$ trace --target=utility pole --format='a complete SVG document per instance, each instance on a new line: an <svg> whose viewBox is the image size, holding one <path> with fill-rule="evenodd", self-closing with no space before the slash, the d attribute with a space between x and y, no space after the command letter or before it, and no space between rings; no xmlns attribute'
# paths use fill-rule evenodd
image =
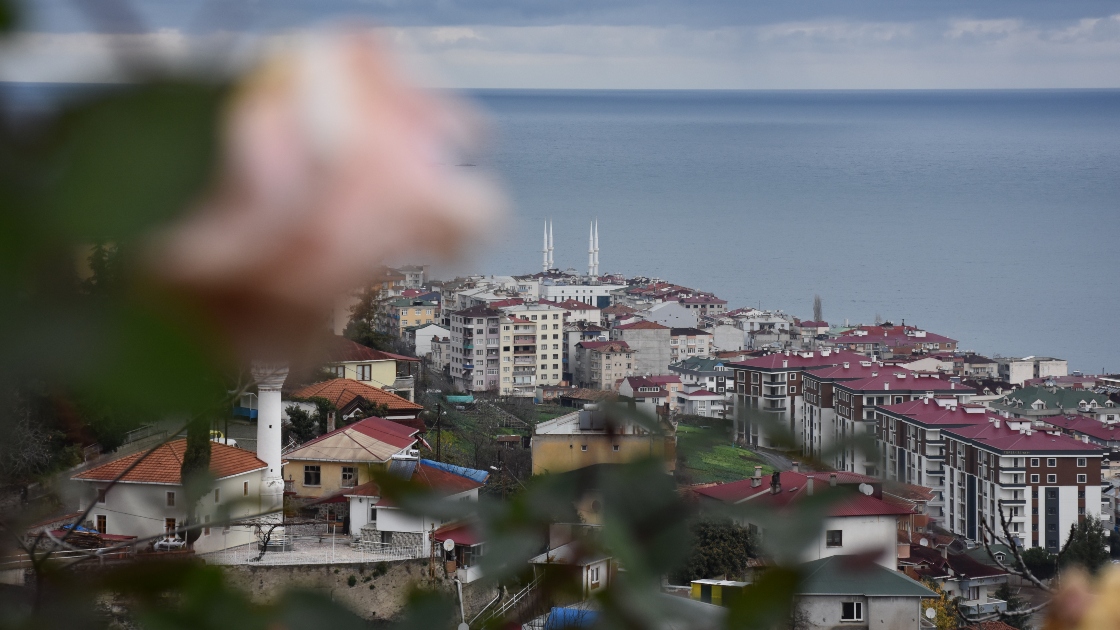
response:
<svg viewBox="0 0 1120 630"><path fill-rule="evenodd" d="M442 416L441 403L437 403L437 421L436 425L437 433L436 439L437 443L436 448L436 461L441 463L441 435L442 431L441 426Z"/></svg>

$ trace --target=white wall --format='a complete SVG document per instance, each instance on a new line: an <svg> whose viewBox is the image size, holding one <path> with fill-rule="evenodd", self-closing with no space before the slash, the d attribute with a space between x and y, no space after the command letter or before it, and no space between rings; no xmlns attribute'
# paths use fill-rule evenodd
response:
<svg viewBox="0 0 1120 630"><path fill-rule="evenodd" d="M1078 490L1076 486L1059 486L1058 503L1059 516L1058 520L1059 546L1064 546L1069 536L1071 528L1078 520ZM1099 512L1099 494L1097 506ZM1088 495L1085 503L1088 507Z"/></svg>
<svg viewBox="0 0 1120 630"><path fill-rule="evenodd" d="M826 519L820 535L813 546L808 547L803 553L803 562L838 555L848 555L883 550L876 562L892 570L897 570L897 516L860 516L858 517L831 517ZM842 531L842 547L827 547L825 531L838 529Z"/></svg>
<svg viewBox="0 0 1120 630"><path fill-rule="evenodd" d="M423 357L431 353L431 343L433 335L442 338L450 337L450 331L445 328L433 324L424 326L415 331L415 351L417 356Z"/></svg>
<svg viewBox="0 0 1120 630"><path fill-rule="evenodd" d="M158 484L120 483L108 491L105 503L96 504L88 518L96 526L98 514L106 517L106 533L146 538L162 534L165 530L165 518L176 518L176 526L182 526L187 516L186 497L182 486ZM260 511L260 498L261 470L220 480L213 486L219 490L219 502L215 503L213 489L201 499L198 506L198 517L204 520L208 515L213 523L221 517L219 511L222 506L228 508L231 519L253 515ZM250 542L256 538L249 527L232 527L226 533L221 526L212 527L209 535L202 535L195 544L196 553L204 553ZM80 503L79 509L84 510L95 497L97 489L108 485L104 483L86 482L91 491ZM175 507L167 507L167 492L175 492ZM249 497L243 495L243 484L249 482Z"/></svg>
<svg viewBox="0 0 1120 630"><path fill-rule="evenodd" d="M437 529L446 523L445 521L409 513L399 508L383 506L375 508L377 512L377 520L376 527L378 531L417 533L423 534L423 545L426 550L428 543L428 535L433 528ZM369 523L370 505L376 502L378 498L368 497L350 497L350 525L352 533L356 533L364 526ZM445 499L451 501L467 500L478 501L478 488L450 496Z"/></svg>

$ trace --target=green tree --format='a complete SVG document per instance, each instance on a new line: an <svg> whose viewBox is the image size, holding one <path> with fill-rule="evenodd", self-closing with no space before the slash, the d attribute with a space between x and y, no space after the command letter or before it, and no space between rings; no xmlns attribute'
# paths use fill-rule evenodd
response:
<svg viewBox="0 0 1120 630"><path fill-rule="evenodd" d="M181 482L185 491L188 508L187 526L197 524L197 504L203 493L209 491L209 469L211 453L210 423L208 418L201 416L188 424L187 431L186 445L181 466ZM186 532L185 539L190 548L202 533L200 529L193 529Z"/></svg>
<svg viewBox="0 0 1120 630"><path fill-rule="evenodd" d="M932 580L926 579L922 583L937 594L936 598L925 599L921 600L921 610L923 618L927 609L931 608L936 612L933 622L937 630L953 630L959 627L960 617L958 611L959 597L954 597L942 589L939 584Z"/></svg>
<svg viewBox="0 0 1120 630"><path fill-rule="evenodd" d="M359 299L350 309L350 319L343 333L345 337L357 343L379 350L387 351L392 349L392 338L378 329L378 320L384 310L384 302L379 291L372 288L367 288L360 293Z"/></svg>
<svg viewBox="0 0 1120 630"><path fill-rule="evenodd" d="M291 405L286 408L286 412L290 420L290 424L285 426L284 431L288 434L284 436L285 443L289 435L295 438L297 442L302 443L310 440L317 436L316 425L316 419L306 411L297 405Z"/></svg>
<svg viewBox="0 0 1120 630"><path fill-rule="evenodd" d="M1047 580L1053 577L1057 571L1057 560L1055 556L1042 547L1033 547L1022 552L1021 555L1026 569L1037 578L1041 580Z"/></svg>
<svg viewBox="0 0 1120 630"><path fill-rule="evenodd" d="M1020 598L1007 582L1003 582L994 592L993 597L1007 602L1007 611L1000 614L1000 620L1009 625L1020 630L1028 630L1029 627L1028 622L1030 615L1015 612L1026 608L1026 602Z"/></svg>
<svg viewBox="0 0 1120 630"><path fill-rule="evenodd" d="M1063 568L1070 566L1081 566L1094 574L1103 566L1109 562L1109 553L1107 549L1108 535L1099 519L1088 516L1083 520L1071 526L1069 537L1058 557L1058 565Z"/></svg>
<svg viewBox="0 0 1120 630"><path fill-rule="evenodd" d="M748 562L754 555L752 538L748 529L733 522L729 519L715 519L701 518L693 523L690 528L692 542L686 562L677 570L671 573L670 577L673 582L679 584L686 584L694 580L725 576L729 578L742 576L746 570Z"/></svg>
<svg viewBox="0 0 1120 630"><path fill-rule="evenodd" d="M81 283L81 289L84 294L95 297L103 297L116 293L122 286L124 274L124 260L121 245L98 242L93 247L87 259L90 275Z"/></svg>

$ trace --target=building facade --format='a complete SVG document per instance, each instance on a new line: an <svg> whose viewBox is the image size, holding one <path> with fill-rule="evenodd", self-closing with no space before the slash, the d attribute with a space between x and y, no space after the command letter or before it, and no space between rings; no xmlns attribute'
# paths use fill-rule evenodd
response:
<svg viewBox="0 0 1120 630"><path fill-rule="evenodd" d="M458 390L465 391L498 391L500 383L501 312L484 306L477 306L452 313L450 320L450 351L449 374ZM531 344L534 355L536 351L535 343Z"/></svg>

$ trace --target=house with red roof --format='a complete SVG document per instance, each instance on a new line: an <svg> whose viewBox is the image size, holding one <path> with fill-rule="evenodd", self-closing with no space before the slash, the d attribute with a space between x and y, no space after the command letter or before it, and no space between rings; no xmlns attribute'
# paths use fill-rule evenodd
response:
<svg viewBox="0 0 1120 630"><path fill-rule="evenodd" d="M645 413L650 416L655 416L659 408L668 409L669 392L659 384L646 377L632 376L621 379L618 392L621 396L633 401L636 409Z"/></svg>
<svg viewBox="0 0 1120 630"><path fill-rule="evenodd" d="M863 326L842 333L834 341L837 348L861 353L873 358L889 359L898 356L904 357L942 351L955 351L957 347L957 340L922 330L913 326L901 325L893 325L888 322L881 325Z"/></svg>
<svg viewBox="0 0 1120 630"><path fill-rule="evenodd" d="M386 469L394 456L409 454L417 442L417 429L377 417L371 417L354 422L309 441L284 454L285 463L282 473L287 487L285 491L303 499L315 499L332 495L343 489L352 488L372 480L374 470Z"/></svg>
<svg viewBox="0 0 1120 630"><path fill-rule="evenodd" d="M543 299L540 303L563 309L565 312L565 322L584 322L589 324L602 325L602 309L582 301L569 298L558 302L550 302Z"/></svg>
<svg viewBox="0 0 1120 630"><path fill-rule="evenodd" d="M322 397L332 403L337 410L339 424L360 415L365 415L376 410L386 419L401 423L421 431L425 428L418 415L424 410L423 406L388 391L349 379L338 378L307 385L290 393L291 402L312 414L317 408L309 400ZM333 430L332 426L326 430Z"/></svg>
<svg viewBox="0 0 1120 630"><path fill-rule="evenodd" d="M370 481L342 492L349 504L349 532L375 547L411 551L412 558L427 556L432 531L455 521L411 512L402 508L398 502L385 495L376 481ZM466 501L477 502L480 490L488 480L489 472L408 456L394 458L388 470L388 474L408 482L418 492L453 502Z"/></svg>
<svg viewBox="0 0 1120 630"><path fill-rule="evenodd" d="M870 555L879 564L893 570L898 567L898 551L897 538L901 519L908 520L914 511L903 503L884 500L881 483L875 478L848 472L826 473L786 471L763 477L758 466L754 477L731 483L704 486L691 490L699 498L701 509L707 503L717 503L742 508L733 518L754 531L765 540L768 530L781 526L783 519L794 516L796 506L815 494L828 492L835 498L827 509L821 532L800 554L800 561L805 562L840 555Z"/></svg>
<svg viewBox="0 0 1120 630"><path fill-rule="evenodd" d="M92 504L88 527L106 535L146 538L167 534L184 538L176 530L186 525L189 506L181 477L181 468L187 439L177 439L164 444L149 452L140 452L86 470L70 478L85 485L87 491L80 501L79 510L83 511ZM249 451L210 441L211 456L209 470L213 480L210 488L197 504L197 516L204 525L213 522L214 527L204 526L194 547L197 552L204 553L249 543L256 538L249 526L227 525L225 517L234 521L260 513L260 487L267 464ZM123 477L114 485L109 485L123 473Z"/></svg>
<svg viewBox="0 0 1120 630"><path fill-rule="evenodd" d="M326 360L326 369L337 377L358 381L396 394L408 400L414 400L414 379L420 368L420 358L380 351L364 346L344 337L335 335L327 345Z"/></svg>
<svg viewBox="0 0 1120 630"><path fill-rule="evenodd" d="M693 328L671 328L670 333L670 362L674 363L692 357L708 357L713 349L713 335L710 331Z"/></svg>

